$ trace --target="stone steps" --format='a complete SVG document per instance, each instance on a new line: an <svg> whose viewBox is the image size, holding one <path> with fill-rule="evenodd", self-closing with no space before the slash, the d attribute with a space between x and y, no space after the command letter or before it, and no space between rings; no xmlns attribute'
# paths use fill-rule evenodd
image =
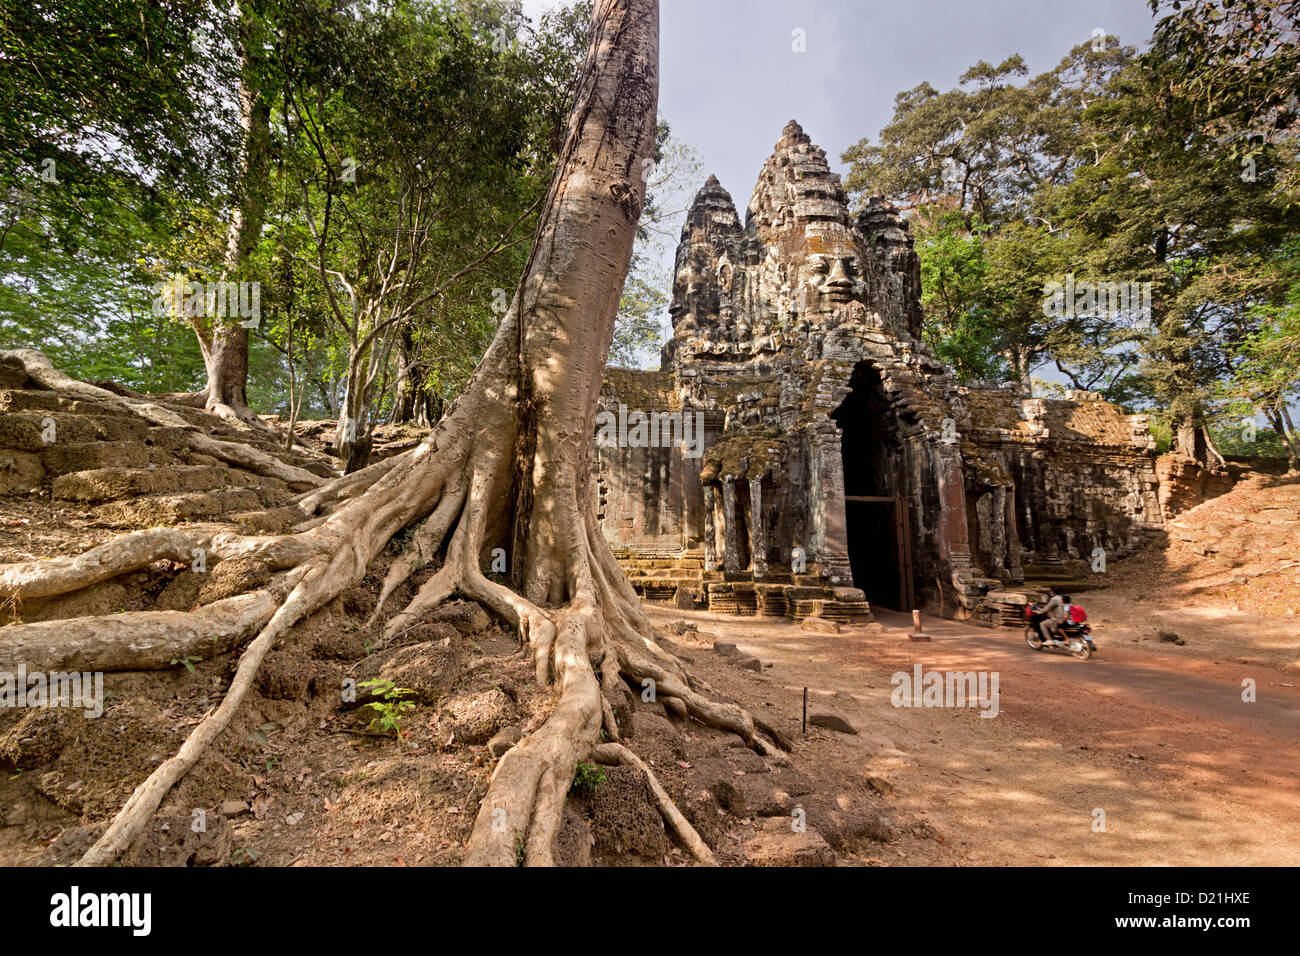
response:
<svg viewBox="0 0 1300 956"><path fill-rule="evenodd" d="M277 479L257 476L239 469L209 465L133 468L108 468L73 472L56 478L51 489L54 499L89 502L102 502L131 497L188 492L204 492L232 487L262 489L283 494L288 491L287 484Z"/></svg>
<svg viewBox="0 0 1300 956"><path fill-rule="evenodd" d="M146 527L231 517L234 513L254 511L267 506L258 490L251 488L229 488L208 491L166 495L151 495L114 501L92 507L94 516L107 524L135 527Z"/></svg>
<svg viewBox="0 0 1300 956"><path fill-rule="evenodd" d="M131 414L116 406L107 403L68 398L56 392L46 391L3 389L0 393L0 410L10 414L23 411L56 412L75 414L133 418Z"/></svg>
<svg viewBox="0 0 1300 956"><path fill-rule="evenodd" d="M72 443L58 442L41 451L40 460L46 473L55 477L75 472L106 468L141 468L149 464L153 458L148 447L138 442L122 441L118 442ZM161 453L162 462L170 461L170 456Z"/></svg>
<svg viewBox="0 0 1300 956"><path fill-rule="evenodd" d="M17 411L0 416L0 448L33 453L40 453L59 443L123 442L127 441L144 442L149 430L148 424L142 420L132 417L47 411Z"/></svg>

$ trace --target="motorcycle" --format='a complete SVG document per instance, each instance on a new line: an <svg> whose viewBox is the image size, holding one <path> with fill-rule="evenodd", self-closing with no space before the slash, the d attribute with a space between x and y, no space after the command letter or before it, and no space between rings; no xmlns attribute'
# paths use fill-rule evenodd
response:
<svg viewBox="0 0 1300 956"><path fill-rule="evenodd" d="M1073 609L1078 618L1068 618L1057 625L1057 633L1062 636L1052 640L1044 640L1039 625L1046 617L1037 606L1028 603L1023 611L1026 619L1025 639L1029 648L1039 651L1049 648L1067 652L1079 660L1087 660L1098 651L1091 635L1091 627L1086 621L1086 613L1076 605Z"/></svg>

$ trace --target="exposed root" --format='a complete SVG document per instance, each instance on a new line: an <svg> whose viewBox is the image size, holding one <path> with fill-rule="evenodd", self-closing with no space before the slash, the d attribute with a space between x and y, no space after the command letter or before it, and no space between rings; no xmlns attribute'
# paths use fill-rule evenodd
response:
<svg viewBox="0 0 1300 956"><path fill-rule="evenodd" d="M737 706L710 700L696 693L676 676L664 670L623 642L614 642L622 672L636 683L648 678L655 681L656 696L679 699L692 717L707 725L737 734L747 745L765 756L784 762L785 758L781 751L756 733L753 719L748 712Z"/></svg>
<svg viewBox="0 0 1300 956"><path fill-rule="evenodd" d="M276 478L285 482L292 490L302 490L323 485L326 480L308 471L285 463L271 455L245 444L214 439L196 430L191 430L192 447L197 451L265 476ZM166 424L171 416L160 416L147 413L146 409L157 409L159 406L143 406L136 411L158 424Z"/></svg>
<svg viewBox="0 0 1300 956"><path fill-rule="evenodd" d="M75 865L80 866L104 866L111 863L134 842L173 785L196 763L211 742L227 727L253 683L260 665L275 642L291 625L307 613L312 600L308 593L316 588L303 589L303 581L243 654L226 696L216 710L203 719L174 756L163 763L136 789L105 832ZM317 568L305 574L317 588L324 577L323 569Z"/></svg>
<svg viewBox="0 0 1300 956"><path fill-rule="evenodd" d="M156 528L125 535L76 556L29 561L0 566L0 597L25 599L40 599L73 592L164 559L188 563L201 548L196 539L176 529Z"/></svg>
<svg viewBox="0 0 1300 956"><path fill-rule="evenodd" d="M271 438L282 444L285 437L277 430L262 420L244 405L238 408L222 402L205 403L204 409L208 413L237 426L242 426Z"/></svg>
<svg viewBox="0 0 1300 956"><path fill-rule="evenodd" d="M207 388L200 391L183 393L165 393L154 396L159 400L171 405L177 405L201 410L206 407L207 399Z"/></svg>
<svg viewBox="0 0 1300 956"><path fill-rule="evenodd" d="M420 613L435 607L454 594L459 584L458 568L448 563L423 584L410 605L388 621L384 629L384 638L385 644L402 631L413 624Z"/></svg>
<svg viewBox="0 0 1300 956"><path fill-rule="evenodd" d="M712 851L680 811L664 789L649 766L628 748L616 743L599 744L592 749L592 757L596 762L611 765L628 765L641 770L646 776L660 812L669 826L684 846L699 862L709 866L717 866L717 861Z"/></svg>
<svg viewBox="0 0 1300 956"><path fill-rule="evenodd" d="M602 707L604 719L604 728L607 738L612 741L619 741L622 735L610 699L621 692L625 692L618 667L616 655L606 653L600 662L598 672L602 689Z"/></svg>
<svg viewBox="0 0 1300 956"><path fill-rule="evenodd" d="M16 672L21 663L30 671L129 671L165 669L183 658L206 659L228 652L271 620L286 592L282 588L259 590L217 601L191 611L148 611L10 625L0 629L0 671Z"/></svg>
<svg viewBox="0 0 1300 956"><path fill-rule="evenodd" d="M555 664L560 692L558 703L543 725L502 757L481 803L462 864L468 866L515 866L521 838L524 846L524 862L530 866L553 866L553 845L562 815L563 806L579 760L595 743L601 723L600 688L587 655L589 617L575 612L560 612L555 643Z"/></svg>
<svg viewBox="0 0 1300 956"><path fill-rule="evenodd" d="M209 526L200 526L186 532L173 528L157 528L125 534L76 556L66 556L0 565L0 597L21 601L41 599L71 593L123 574L138 570L162 559L189 564L202 555L205 564L215 564L221 560L238 557L258 557L277 570L295 566L321 550L323 543L301 536L256 537L211 530Z"/></svg>
<svg viewBox="0 0 1300 956"><path fill-rule="evenodd" d="M453 480L454 491L444 496L433 513L418 526L407 548L390 567L386 575L374 610L365 624L368 628L381 614L392 592L406 581L416 571L428 564L437 553L453 522L460 512L465 499L465 491Z"/></svg>
<svg viewBox="0 0 1300 956"><path fill-rule="evenodd" d="M294 503L309 517L329 505L348 500L361 494L396 467L409 461L415 452L409 451L376 463L354 473L336 478L301 495Z"/></svg>
<svg viewBox="0 0 1300 956"><path fill-rule="evenodd" d="M716 862L642 761L619 744L597 745L602 724L613 739L618 732L610 701L621 679L654 679L659 696L682 703L692 718L732 732L766 756L781 757L742 708L709 700L694 688L681 662L658 645L641 606L595 523L590 507L590 450L594 410L645 193L635 174L654 149L658 77L658 7L654 0L597 0L585 68L523 280L487 352L459 400L417 449L329 483L248 445L219 441L190 426L174 409L77 382L58 372L36 351L7 352L44 386L127 409L155 424L186 429L195 450L286 482L304 494L297 502L307 524L297 535L257 538L225 533L146 533L40 569L29 564L5 569L12 597L64 593L161 559L183 560L205 540L216 558L253 553L286 572L273 587L182 615L193 629L185 637L170 616L155 621L161 636L151 655L193 645L205 613L229 615L245 632L256 628L279 592L287 595L242 654L225 699L193 731L178 751L142 782L80 865L109 864L131 845L172 787L231 723L269 650L298 622L363 579L371 562L399 530L415 527L410 549L388 571L374 620L398 586L442 548L444 563L384 629L390 639L456 592L482 603L516 628L535 665L538 681L555 689L555 703L544 723L501 757L480 805L463 859L466 865L505 865L554 863L553 846L577 763L589 754L643 769L668 824L699 861ZM90 643L104 620L3 629L58 661L112 660L110 648ZM479 562L494 542L509 542L518 592L486 577ZM120 614L122 631L106 635L108 643L130 644L152 617ZM61 626L78 630L74 649L37 639ZM131 659L142 667L150 651Z"/></svg>

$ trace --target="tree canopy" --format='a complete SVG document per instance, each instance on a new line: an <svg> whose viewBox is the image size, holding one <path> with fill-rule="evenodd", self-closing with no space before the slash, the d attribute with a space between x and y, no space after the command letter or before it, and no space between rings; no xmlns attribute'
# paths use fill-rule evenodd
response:
<svg viewBox="0 0 1300 956"><path fill-rule="evenodd" d="M866 139L845 151L849 190L856 195L885 194L912 211L922 261L926 339L966 379L1017 378L1028 387L1034 372L1132 407L1155 410L1181 450L1211 464L1217 457L1211 435L1239 429L1243 415L1262 414L1294 460L1298 447L1287 408L1300 397L1294 381L1260 380L1260 356L1297 360L1288 348L1295 240L1300 218L1295 89L1298 3L1258 0L1250 3L1152 3L1157 19L1150 48L1140 53L1113 37L1097 37L1070 50L1055 69L1031 78L1021 57L974 65L945 93L926 83L898 95L893 119L874 145Z"/></svg>

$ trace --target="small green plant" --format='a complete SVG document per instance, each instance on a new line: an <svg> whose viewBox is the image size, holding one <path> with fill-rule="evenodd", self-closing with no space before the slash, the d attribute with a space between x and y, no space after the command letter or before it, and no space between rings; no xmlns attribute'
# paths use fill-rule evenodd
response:
<svg viewBox="0 0 1300 956"><path fill-rule="evenodd" d="M392 732L397 737L402 736L401 724L402 718L416 707L414 701L401 699L416 693L410 689L396 687L392 680L373 679L358 683L358 687L370 690L372 696L381 699L368 702L363 706L376 712L376 716L368 723L368 729L382 733Z"/></svg>
<svg viewBox="0 0 1300 956"><path fill-rule="evenodd" d="M523 833L519 833L516 838L515 844L516 862L516 867L522 867L525 861L526 841Z"/></svg>
<svg viewBox="0 0 1300 956"><path fill-rule="evenodd" d="M264 723L258 727L250 734L245 734L244 739L252 744L270 745L270 742L268 734L275 730L275 723Z"/></svg>
<svg viewBox="0 0 1300 956"><path fill-rule="evenodd" d="M577 766L571 789L580 793L589 794L606 781L605 771L597 765L580 762Z"/></svg>
<svg viewBox="0 0 1300 956"><path fill-rule="evenodd" d="M202 660L195 656L186 656L184 657L170 660L170 665L183 665L191 675L196 673L193 664Z"/></svg>
<svg viewBox="0 0 1300 956"><path fill-rule="evenodd" d="M391 554L400 554L406 547L414 535L416 530L416 525L413 524L396 532L390 539L388 549Z"/></svg>
<svg viewBox="0 0 1300 956"><path fill-rule="evenodd" d="M234 866L248 866L255 862L262 852L252 848L244 847L238 847L231 852L230 861Z"/></svg>

